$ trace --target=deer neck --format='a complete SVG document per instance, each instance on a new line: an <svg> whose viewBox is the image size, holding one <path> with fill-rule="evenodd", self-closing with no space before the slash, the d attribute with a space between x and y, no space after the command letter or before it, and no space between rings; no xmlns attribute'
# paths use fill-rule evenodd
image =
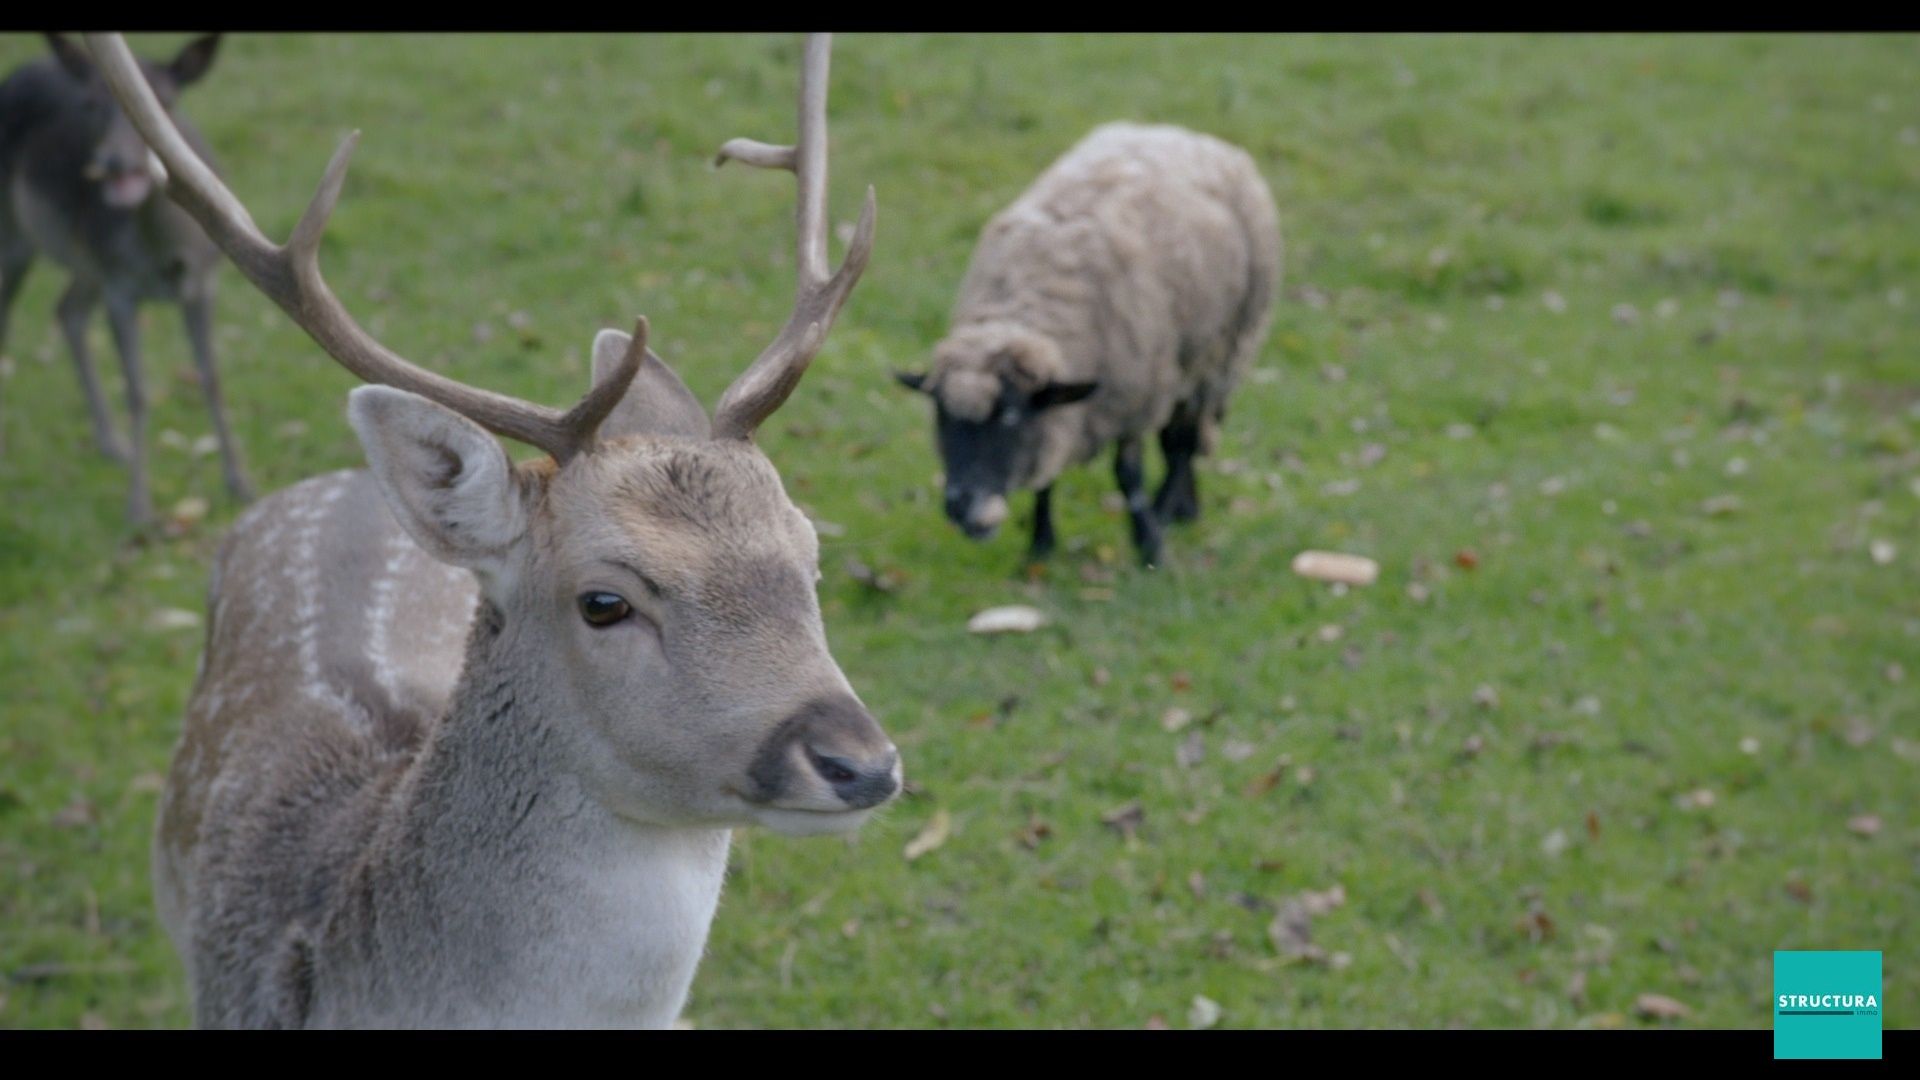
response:
<svg viewBox="0 0 1920 1080"><path fill-rule="evenodd" d="M370 923L382 931L381 951L416 971L433 966L432 982L458 992L421 995L418 978L398 969L387 976L409 989L392 1007L427 1011L418 1019L439 1026L669 1026L678 1015L704 946L725 870L731 830L648 826L616 815L594 798L577 765L580 749L562 723L572 704L523 664L531 650L483 599L468 641L465 665L447 714L401 787L399 825L385 870L396 886L386 891L403 911L381 911Z"/></svg>

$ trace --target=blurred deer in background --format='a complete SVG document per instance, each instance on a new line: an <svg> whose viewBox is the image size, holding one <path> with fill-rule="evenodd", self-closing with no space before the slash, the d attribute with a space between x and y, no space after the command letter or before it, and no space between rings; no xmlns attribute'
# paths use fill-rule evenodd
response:
<svg viewBox="0 0 1920 1080"><path fill-rule="evenodd" d="M212 337L213 276L220 253L190 216L158 193L165 174L81 48L60 35L48 34L52 57L26 65L0 83L0 353L6 348L9 314L36 255L45 255L66 269L72 277L56 311L80 378L98 449L130 467L129 518L140 524L152 518L145 448L149 401L142 360L137 308L146 300L179 303L220 449L226 486L239 499L252 495L229 425L216 369ZM174 111L179 92L204 76L215 59L219 36L197 37L168 63L139 62L153 95L199 161L213 161L200 135ZM130 425L126 440L117 433L94 370L86 333L88 321L103 302L124 373Z"/></svg>
<svg viewBox="0 0 1920 1080"><path fill-rule="evenodd" d="M592 389L566 413L463 385L409 364L362 330L321 278L317 253L357 136L347 138L285 246L272 243L180 135L117 34L88 39L112 86L169 171L171 192L246 275L340 363L371 384L350 393L348 412L371 467L314 478L265 499L237 522L214 567L206 652L165 793L154 843L155 901L192 977L197 1021L204 1026L668 1026L681 1009L715 911L733 827L759 823L788 834L850 831L900 790L900 757L829 653L816 592L819 541L751 435L794 389L869 259L875 223L872 189L841 268L829 271L826 233L828 36L811 36L803 57L797 145L729 141L721 156L797 174L798 294L786 327L724 393L711 420L672 370L646 347L647 322L595 338ZM516 465L489 431L536 446L551 456Z"/></svg>

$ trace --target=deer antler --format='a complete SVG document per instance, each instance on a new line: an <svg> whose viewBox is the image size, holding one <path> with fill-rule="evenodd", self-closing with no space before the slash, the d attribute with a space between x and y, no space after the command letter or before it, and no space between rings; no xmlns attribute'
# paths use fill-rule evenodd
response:
<svg viewBox="0 0 1920 1080"><path fill-rule="evenodd" d="M870 185L856 231L840 269L829 274L827 259L827 135L826 106L831 34L809 34L804 50L799 101L798 137L795 146L777 146L742 138L731 139L719 150L716 167L731 159L759 167L787 169L795 173L798 185L796 298L792 314L777 337L722 395L713 420L714 437L750 438L757 426L787 399L821 346L836 316L866 266L872 250L875 210L875 193Z"/></svg>
<svg viewBox="0 0 1920 1080"><path fill-rule="evenodd" d="M354 320L324 281L317 262L321 238L344 183L348 163L360 134L348 135L332 157L316 193L285 245L275 245L260 231L240 201L185 142L148 85L131 50L119 34L88 33L84 37L110 87L169 173L168 191L251 282L277 304L332 357L363 380L412 391L452 409L496 433L540 448L562 463L593 447L598 426L619 401L644 357L647 323L640 319L624 361L566 413L470 386L416 367L381 344Z"/></svg>

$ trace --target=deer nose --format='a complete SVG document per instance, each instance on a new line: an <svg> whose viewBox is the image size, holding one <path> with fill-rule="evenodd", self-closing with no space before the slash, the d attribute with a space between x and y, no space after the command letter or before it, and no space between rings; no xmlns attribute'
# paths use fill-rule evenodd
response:
<svg viewBox="0 0 1920 1080"><path fill-rule="evenodd" d="M866 708L850 695L835 693L808 703L777 727L761 747L749 771L757 800L777 805L792 801L833 803L839 806L815 805L812 809L868 809L890 800L901 788L899 752Z"/></svg>
<svg viewBox="0 0 1920 1080"><path fill-rule="evenodd" d="M899 756L890 743L884 755L864 760L820 751L811 746L806 747L808 761L816 773L830 785L837 796L852 808L864 809L879 805L892 797L900 787L898 772Z"/></svg>

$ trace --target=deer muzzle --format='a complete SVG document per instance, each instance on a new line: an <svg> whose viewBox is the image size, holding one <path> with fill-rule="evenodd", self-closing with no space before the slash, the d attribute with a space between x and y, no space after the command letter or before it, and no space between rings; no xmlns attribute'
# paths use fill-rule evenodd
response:
<svg viewBox="0 0 1920 1080"><path fill-rule="evenodd" d="M827 812L868 810L889 801L899 792L902 781L900 754L868 711L849 695L837 695L812 701L781 723L763 743L748 774L752 785L752 800L773 808Z"/></svg>

